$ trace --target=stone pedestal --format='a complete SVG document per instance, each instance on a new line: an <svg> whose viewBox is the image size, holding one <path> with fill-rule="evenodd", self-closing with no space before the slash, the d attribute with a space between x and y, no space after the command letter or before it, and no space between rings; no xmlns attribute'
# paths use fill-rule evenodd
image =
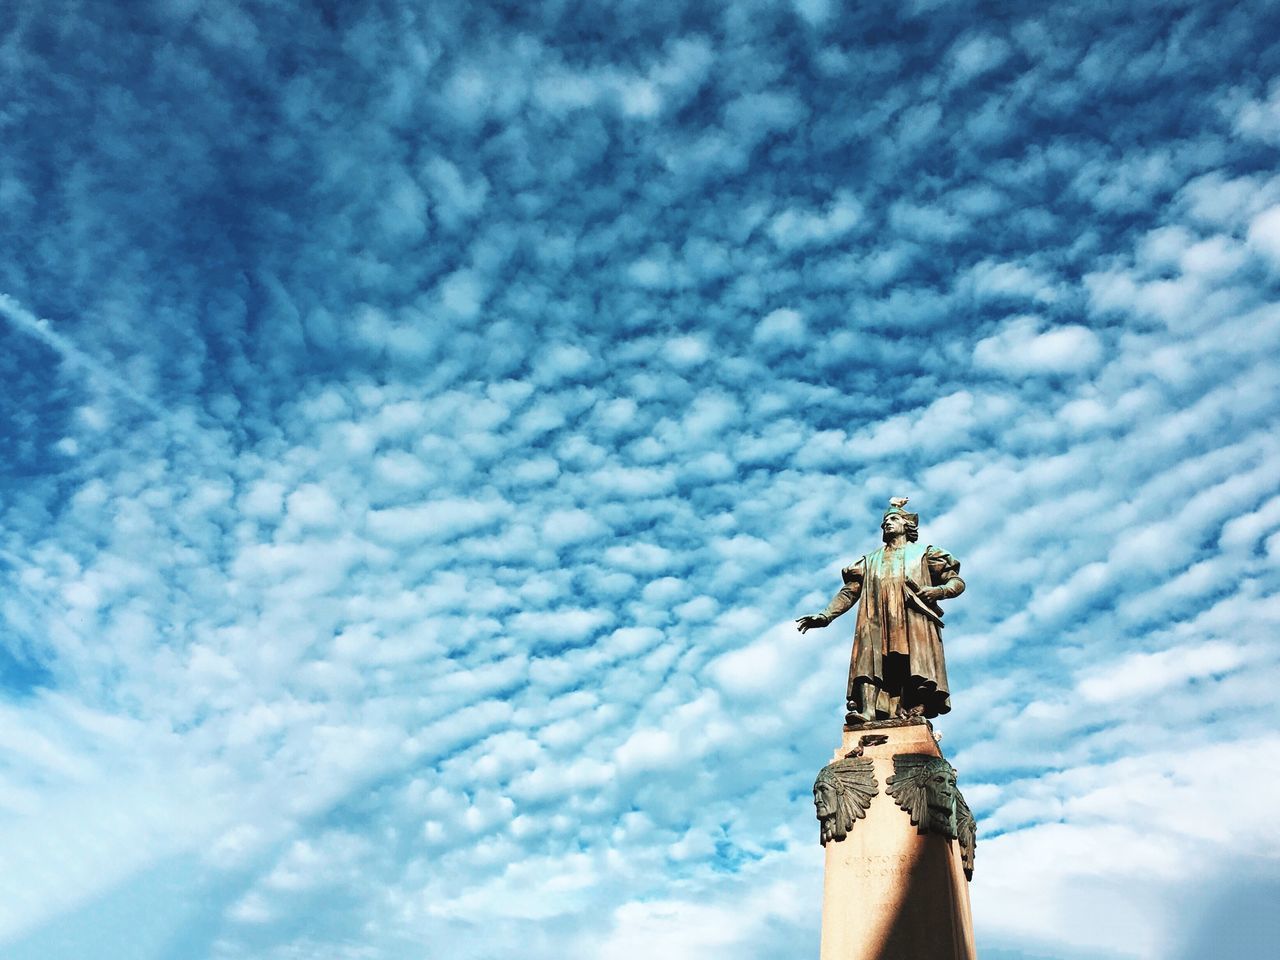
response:
<svg viewBox="0 0 1280 960"><path fill-rule="evenodd" d="M908 815L885 790L895 771L893 756L901 754L941 755L930 724L924 719L879 722L846 730L836 760L862 747L862 756L871 759L879 788L862 819L857 820L845 838L826 843L821 960L972 960L976 958L967 882L958 841L934 834L920 834Z"/></svg>

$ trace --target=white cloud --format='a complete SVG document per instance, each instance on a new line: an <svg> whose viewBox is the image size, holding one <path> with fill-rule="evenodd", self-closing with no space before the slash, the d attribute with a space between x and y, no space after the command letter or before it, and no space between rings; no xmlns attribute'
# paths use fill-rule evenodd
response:
<svg viewBox="0 0 1280 960"><path fill-rule="evenodd" d="M304 526L316 528L330 528L336 526L339 519L339 505L329 492L323 487L317 484L304 484L289 494L286 502L287 516Z"/></svg>
<svg viewBox="0 0 1280 960"><path fill-rule="evenodd" d="M1052 279L1021 264L984 261L973 268L972 274L975 292L984 297L1022 297L1044 303L1052 303L1058 299L1058 292Z"/></svg>
<svg viewBox="0 0 1280 960"><path fill-rule="evenodd" d="M1249 245L1271 263L1273 267L1280 269L1280 204L1263 211L1253 218L1249 225L1248 232Z"/></svg>
<svg viewBox="0 0 1280 960"><path fill-rule="evenodd" d="M611 546L604 551L604 561L613 566L640 573L656 573L670 569L674 561L672 552L656 544L637 543L624 546Z"/></svg>
<svg viewBox="0 0 1280 960"><path fill-rule="evenodd" d="M502 501L494 500L485 502L462 498L444 498L439 500L403 507L396 507L372 511L368 517L368 529L377 538L385 542L399 544L425 541L448 541L462 534L475 532L488 527L510 513L510 505Z"/></svg>
<svg viewBox="0 0 1280 960"><path fill-rule="evenodd" d="M812 26L821 26L828 21L832 12L832 5L831 0L791 0L798 14Z"/></svg>
<svg viewBox="0 0 1280 960"><path fill-rule="evenodd" d="M709 357L711 352L708 344L704 339L694 336L683 336L669 340L665 346L664 353L669 362L678 367L683 368L691 367L703 362Z"/></svg>
<svg viewBox="0 0 1280 960"><path fill-rule="evenodd" d="M1000 67L1012 52L1008 43L996 36L978 34L967 36L957 41L950 53L953 68L951 77L954 83L964 83Z"/></svg>
<svg viewBox="0 0 1280 960"><path fill-rule="evenodd" d="M484 278L472 269L459 269L448 276L440 283L440 296L441 304L447 312L463 319L471 319L478 315L487 294L487 284Z"/></svg>
<svg viewBox="0 0 1280 960"><path fill-rule="evenodd" d="M477 216L484 207L489 191L489 183L483 175L477 175L469 183L456 165L445 157L437 156L426 163L425 172L432 189L432 195L435 199L435 215L448 226L456 226Z"/></svg>
<svg viewBox="0 0 1280 960"><path fill-rule="evenodd" d="M806 108L800 100L790 93L768 92L746 93L734 99L726 106L724 111L726 126L752 145L769 133L788 130L801 121L807 112Z"/></svg>
<svg viewBox="0 0 1280 960"><path fill-rule="evenodd" d="M793 623L789 621L771 629L756 640L721 655L709 663L708 670L718 685L730 696L752 701L774 697L778 689L798 686L802 680L811 675L817 647L830 641L820 632L811 632L800 638Z"/></svg>
<svg viewBox="0 0 1280 960"><path fill-rule="evenodd" d="M578 509L552 511L542 522L542 537L557 546L584 542L599 538L608 529L589 511Z"/></svg>
<svg viewBox="0 0 1280 960"><path fill-rule="evenodd" d="M1249 99L1240 104L1234 118L1234 130L1242 136L1272 144L1280 143L1280 83L1272 82L1268 97L1259 100Z"/></svg>
<svg viewBox="0 0 1280 960"><path fill-rule="evenodd" d="M979 366L1011 376L1082 373L1092 369L1102 360L1103 350L1101 340L1092 330L1077 324L1049 326L1036 317L1020 316L1006 321L997 333L977 342L974 348L974 361Z"/></svg>
<svg viewBox="0 0 1280 960"><path fill-rule="evenodd" d="M285 489L282 483L269 480L257 480L240 501L240 509L248 516L268 519L279 517L282 513Z"/></svg>
<svg viewBox="0 0 1280 960"><path fill-rule="evenodd" d="M798 347L805 339L806 327L803 316L798 311L788 308L779 308L766 315L756 326L753 338L757 343L775 348Z"/></svg>
<svg viewBox="0 0 1280 960"><path fill-rule="evenodd" d="M781 248L790 250L807 246L830 243L843 237L858 226L863 216L863 207L852 195L841 193L822 212L816 213L803 209L785 209L773 217L767 228L769 235Z"/></svg>

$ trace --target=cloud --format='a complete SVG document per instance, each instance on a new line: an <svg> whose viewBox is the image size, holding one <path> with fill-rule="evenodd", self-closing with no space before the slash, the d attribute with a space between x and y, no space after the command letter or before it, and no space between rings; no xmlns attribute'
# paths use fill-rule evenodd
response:
<svg viewBox="0 0 1280 960"><path fill-rule="evenodd" d="M1000 67L1011 53L1010 45L1001 37L978 34L965 37L958 41L951 51L951 59L953 67L952 80L956 83L964 83Z"/></svg>
<svg viewBox="0 0 1280 960"><path fill-rule="evenodd" d="M1237 107L1234 119L1234 128L1237 133L1245 137L1273 144L1280 142L1280 85L1273 82L1265 99L1247 99Z"/></svg>
<svg viewBox="0 0 1280 960"><path fill-rule="evenodd" d="M798 311L788 308L780 308L771 312L761 319L756 328L752 339L763 346L774 349L784 348L788 346L798 346L804 341L806 330L804 318Z"/></svg>
<svg viewBox="0 0 1280 960"><path fill-rule="evenodd" d="M1010 376L1081 373L1095 367L1102 359L1103 348L1099 337L1089 328L1076 324L1046 327L1042 320L1031 316L1019 316L1006 321L996 333L977 342L974 349L974 360L977 365Z"/></svg>
<svg viewBox="0 0 1280 960"><path fill-rule="evenodd" d="M1249 225L1247 237L1249 245L1253 248L1274 266L1280 266L1280 204L1261 212L1253 218Z"/></svg>
<svg viewBox="0 0 1280 960"><path fill-rule="evenodd" d="M850 195L844 194L839 196L819 214L801 210L786 209L774 216L767 229L773 240L783 249L793 249L811 245L830 243L844 236L857 227L862 218L862 205Z"/></svg>

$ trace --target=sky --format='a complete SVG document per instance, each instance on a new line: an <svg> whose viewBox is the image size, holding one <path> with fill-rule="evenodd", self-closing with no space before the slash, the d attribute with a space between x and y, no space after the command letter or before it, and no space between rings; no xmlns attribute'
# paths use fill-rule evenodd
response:
<svg viewBox="0 0 1280 960"><path fill-rule="evenodd" d="M785 960L817 954L823 866L810 784L839 742L853 616L800 636L792 620L826 605L846 565L879 545L878 521L890 496L909 496L925 541L957 556L969 590L946 605L953 712L935 723L980 828L972 908L985 960L1106 960L1260 955L1279 936L1280 842L1272 799L1280 789L1280 435L1280 5L1262 0L1031 4L793 0L495 3L19 0L0 10L0 955L17 960L486 960L515 954L527 960Z"/></svg>

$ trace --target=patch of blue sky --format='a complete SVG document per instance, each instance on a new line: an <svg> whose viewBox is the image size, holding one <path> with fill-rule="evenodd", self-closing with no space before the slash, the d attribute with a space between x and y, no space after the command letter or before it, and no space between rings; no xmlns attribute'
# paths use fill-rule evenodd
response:
<svg viewBox="0 0 1280 960"><path fill-rule="evenodd" d="M0 686L5 690L8 697L15 699L20 699L50 685L53 679L50 670L25 651L12 649L6 644L0 644Z"/></svg>

